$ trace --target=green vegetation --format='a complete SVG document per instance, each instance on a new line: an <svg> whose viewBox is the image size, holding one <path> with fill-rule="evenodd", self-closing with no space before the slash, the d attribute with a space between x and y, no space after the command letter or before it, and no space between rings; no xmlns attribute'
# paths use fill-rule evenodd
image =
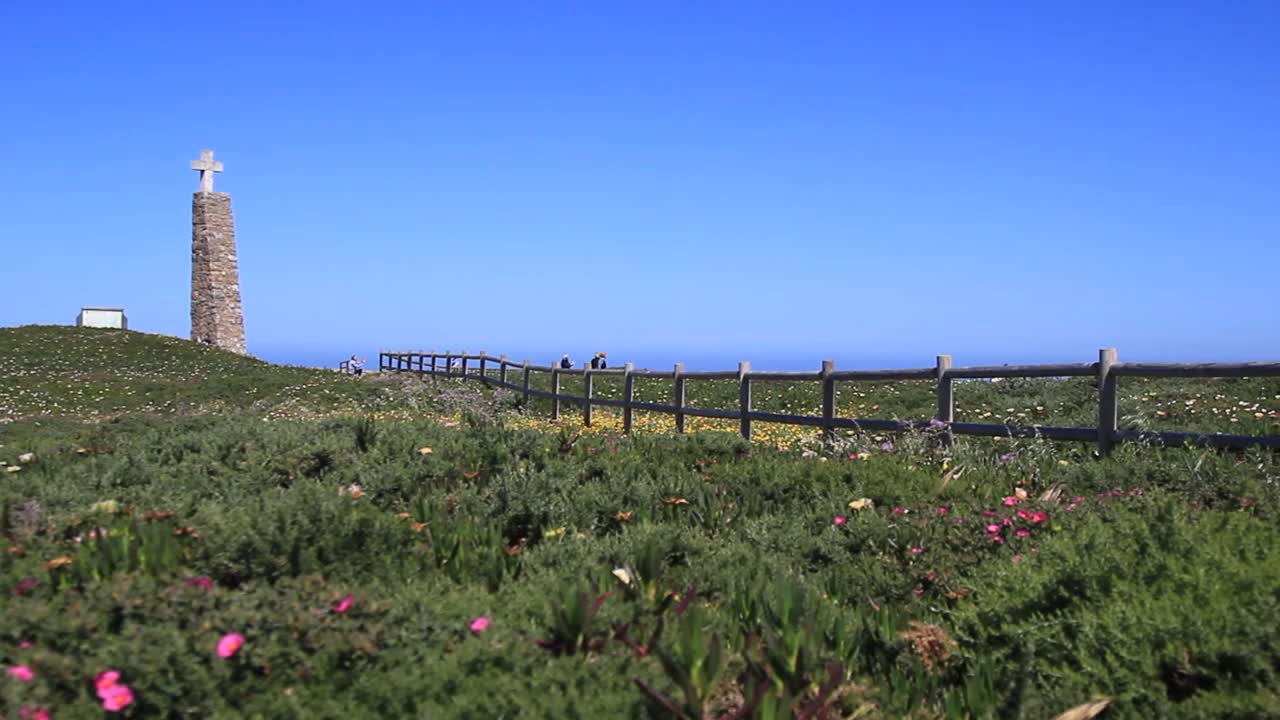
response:
<svg viewBox="0 0 1280 720"><path fill-rule="evenodd" d="M275 367L182 341L128 333L49 327L0 330L0 611L0 715L47 710L56 718L99 717L110 702L135 717L786 718L1046 718L1090 702L1110 700L1102 717L1272 717L1280 713L1280 468L1273 453L1125 447L1101 461L1084 445L964 439L944 450L930 434L843 437L836 446L747 444L730 433L620 435L542 423L460 381L345 377L332 372ZM1090 395L1062 384L965 384L974 404L1086 411ZM1205 408L1259 406L1256 432L1269 432L1276 382L1164 387L1143 408L1197 391ZM880 398L914 398L909 387L847 387Z"/></svg>

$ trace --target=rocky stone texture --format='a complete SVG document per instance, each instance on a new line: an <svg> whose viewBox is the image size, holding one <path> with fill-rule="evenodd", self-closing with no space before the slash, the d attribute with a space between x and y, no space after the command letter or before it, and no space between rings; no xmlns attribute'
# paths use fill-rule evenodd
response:
<svg viewBox="0 0 1280 720"><path fill-rule="evenodd" d="M217 192L198 192L193 195L192 273L191 296L191 340L205 342L242 354L246 352L234 230L229 194Z"/></svg>

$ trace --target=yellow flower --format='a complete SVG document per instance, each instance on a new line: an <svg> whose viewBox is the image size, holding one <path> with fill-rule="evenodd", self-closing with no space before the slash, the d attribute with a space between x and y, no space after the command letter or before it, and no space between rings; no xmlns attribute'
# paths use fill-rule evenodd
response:
<svg viewBox="0 0 1280 720"><path fill-rule="evenodd" d="M90 512L101 512L113 514L119 511L119 502L112 500L106 500L93 504L89 509Z"/></svg>
<svg viewBox="0 0 1280 720"><path fill-rule="evenodd" d="M73 563L73 558L66 556L54 558L45 563L47 570L53 570L59 567Z"/></svg>
<svg viewBox="0 0 1280 720"><path fill-rule="evenodd" d="M417 451L419 454L425 456L433 453L433 449L429 447L420 447Z"/></svg>
<svg viewBox="0 0 1280 720"><path fill-rule="evenodd" d="M874 509L874 501L868 498L861 498L850 502L847 506L853 510Z"/></svg>

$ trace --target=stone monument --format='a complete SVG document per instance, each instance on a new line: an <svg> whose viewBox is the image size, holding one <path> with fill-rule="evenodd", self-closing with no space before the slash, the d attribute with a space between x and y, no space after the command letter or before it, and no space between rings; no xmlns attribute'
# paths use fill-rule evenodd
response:
<svg viewBox="0 0 1280 720"><path fill-rule="evenodd" d="M212 150L202 150L200 159L191 162L191 168L200 172L200 190L193 195L192 224L191 339L242 354L246 352L234 230L229 193L213 192L214 173L223 171L223 163L214 161Z"/></svg>

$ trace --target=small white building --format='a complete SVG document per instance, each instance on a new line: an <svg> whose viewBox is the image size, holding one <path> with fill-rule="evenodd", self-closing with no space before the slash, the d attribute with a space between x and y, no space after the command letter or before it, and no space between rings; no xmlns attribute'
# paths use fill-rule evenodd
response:
<svg viewBox="0 0 1280 720"><path fill-rule="evenodd" d="M76 326L83 327L110 328L128 330L127 319L122 308L83 307L76 319Z"/></svg>

